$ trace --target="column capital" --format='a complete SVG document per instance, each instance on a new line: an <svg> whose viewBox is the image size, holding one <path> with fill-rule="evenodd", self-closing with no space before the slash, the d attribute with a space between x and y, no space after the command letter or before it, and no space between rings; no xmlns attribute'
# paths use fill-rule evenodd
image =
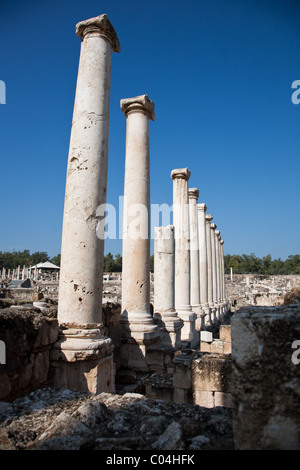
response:
<svg viewBox="0 0 300 470"><path fill-rule="evenodd" d="M213 220L213 216L210 214L206 214L205 218L207 222L208 221L209 222Z"/></svg>
<svg viewBox="0 0 300 470"><path fill-rule="evenodd" d="M220 235L220 231L218 230L215 231L215 232L218 237Z"/></svg>
<svg viewBox="0 0 300 470"><path fill-rule="evenodd" d="M201 204L197 204L198 211L205 212L206 212L207 208L206 204L204 203L199 203Z"/></svg>
<svg viewBox="0 0 300 470"><path fill-rule="evenodd" d="M210 226L211 229L214 230L218 227L217 226L215 223L212 223Z"/></svg>
<svg viewBox="0 0 300 470"><path fill-rule="evenodd" d="M189 187L188 192L189 199L195 199L197 202L199 195L199 190L196 188L190 188Z"/></svg>
<svg viewBox="0 0 300 470"><path fill-rule="evenodd" d="M224 240L222 238L220 241L221 246L222 245L224 244Z"/></svg>
<svg viewBox="0 0 300 470"><path fill-rule="evenodd" d="M94 32L92 33L97 33L103 36L111 43L112 47L115 52L120 52L121 49L118 37L113 27L106 14L102 14L102 15L82 21L76 24L76 35L81 38L82 42L87 33Z"/></svg>
<svg viewBox="0 0 300 470"><path fill-rule="evenodd" d="M175 169L171 171L171 177L173 180L176 179L185 179L188 181L190 177L191 173L188 169L189 168L182 168L178 169Z"/></svg>
<svg viewBox="0 0 300 470"><path fill-rule="evenodd" d="M120 105L121 109L125 116L126 117L131 112L138 111L142 111L148 115L149 119L155 121L154 103L150 100L148 96L145 94L146 95L142 95L131 98L123 99L120 101Z"/></svg>

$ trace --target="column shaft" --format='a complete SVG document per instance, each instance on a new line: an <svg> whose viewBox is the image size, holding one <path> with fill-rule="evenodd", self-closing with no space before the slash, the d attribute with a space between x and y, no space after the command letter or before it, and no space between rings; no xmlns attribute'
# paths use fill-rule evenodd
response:
<svg viewBox="0 0 300 470"><path fill-rule="evenodd" d="M154 316L166 330L167 334L164 335L163 340L164 345L170 347L179 348L181 343L180 338L180 330L183 326L183 322L179 317L175 309L174 283L175 265L175 249L174 226L168 226L166 227L155 227L154 254L154 265L155 269L154 278Z"/></svg>
<svg viewBox="0 0 300 470"><path fill-rule="evenodd" d="M76 34L81 38L81 47L68 160L63 223L58 311L58 318L60 326L60 336L51 353L51 358L55 369L54 386L88 390L94 393L102 391L114 392L113 345L111 339L101 335L102 321L102 299L104 244L104 233L98 231L100 219L98 213L99 207L105 206L107 185L108 143L111 65L112 51L119 52L120 47L117 35L105 14L76 24Z"/></svg>
<svg viewBox="0 0 300 470"><path fill-rule="evenodd" d="M189 215L188 182L190 175L190 171L186 168L176 169L171 172L171 177L173 180L173 224L175 228L175 308L179 316L184 322L184 326L181 332L181 339L185 341L190 341L192 345L197 344L198 340L197 334L195 328L196 315L192 310L190 302L190 236Z"/></svg>
<svg viewBox="0 0 300 470"><path fill-rule="evenodd" d="M126 118L126 148L124 194L122 269L122 306L121 325L123 338L126 344L133 339L137 345L147 345L156 340L160 332L150 313L150 184L149 119L155 120L154 105L147 95L121 100L121 108ZM123 366L146 371L147 367L145 360L146 349L128 347L125 353L126 346L123 346Z"/></svg>
<svg viewBox="0 0 300 470"><path fill-rule="evenodd" d="M193 311L199 316L201 312L200 299L200 284L199 261L199 247L198 224L197 201L198 200L199 192L197 188L189 188L188 192L189 196L189 210L190 232L190 300Z"/></svg>

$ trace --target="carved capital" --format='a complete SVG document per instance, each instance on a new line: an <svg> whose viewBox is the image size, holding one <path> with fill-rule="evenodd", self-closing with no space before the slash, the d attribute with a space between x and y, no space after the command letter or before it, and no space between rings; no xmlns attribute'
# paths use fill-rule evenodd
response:
<svg viewBox="0 0 300 470"><path fill-rule="evenodd" d="M199 195L199 190L196 188L190 188L189 187L188 192L189 199L195 199L197 202Z"/></svg>
<svg viewBox="0 0 300 470"><path fill-rule="evenodd" d="M171 171L171 178L174 179L178 178L179 179L184 179L188 181L190 177L191 173L188 169L189 168L181 168L179 169L175 169Z"/></svg>
<svg viewBox="0 0 300 470"><path fill-rule="evenodd" d="M122 99L120 102L121 109L125 116L126 117L130 112L141 111L142 111L148 115L149 119L155 121L154 103L151 101L147 95L142 95L126 99Z"/></svg>
<svg viewBox="0 0 300 470"><path fill-rule="evenodd" d="M77 23L76 28L76 35L83 41L86 34L91 33L97 33L101 35L107 39L111 43L112 47L115 52L120 52L120 45L119 40L115 31L113 27L106 14L103 14L96 17Z"/></svg>
<svg viewBox="0 0 300 470"><path fill-rule="evenodd" d="M205 212L206 212L207 208L206 204L205 203L201 203L197 205L198 211Z"/></svg>

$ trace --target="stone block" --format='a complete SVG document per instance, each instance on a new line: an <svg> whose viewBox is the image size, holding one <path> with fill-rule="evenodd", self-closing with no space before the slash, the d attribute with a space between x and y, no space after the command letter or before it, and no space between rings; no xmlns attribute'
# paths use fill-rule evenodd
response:
<svg viewBox="0 0 300 470"><path fill-rule="evenodd" d="M249 307L240 309L231 319L233 372L232 376L233 418L233 423L235 446L236 450L300 450L300 442L299 426L300 418L300 366L298 362L299 355L293 345L300 339L300 304L296 305L271 307Z"/></svg>
<svg viewBox="0 0 300 470"><path fill-rule="evenodd" d="M232 397L231 393L217 392L218 391L214 392L214 396L215 406L221 406L231 408L233 407Z"/></svg>
<svg viewBox="0 0 300 470"><path fill-rule="evenodd" d="M10 394L12 388L11 385L10 380L7 374L6 373L2 373L0 376L0 399L2 399L9 395L9 392Z"/></svg>
<svg viewBox="0 0 300 470"><path fill-rule="evenodd" d="M49 368L49 352L50 351L46 350L36 354L33 367L32 375L32 379L34 383L41 384L47 381Z"/></svg>
<svg viewBox="0 0 300 470"><path fill-rule="evenodd" d="M209 408L213 408L215 405L214 396L214 392L212 391L194 390L194 404L205 407Z"/></svg>
<svg viewBox="0 0 300 470"><path fill-rule="evenodd" d="M199 350L202 352L211 352L211 343L208 343L204 341L201 341L200 344Z"/></svg>
<svg viewBox="0 0 300 470"><path fill-rule="evenodd" d="M183 354L173 359L174 369L173 384L175 388L188 389L192 388L192 355L185 355Z"/></svg>
<svg viewBox="0 0 300 470"><path fill-rule="evenodd" d="M211 343L213 340L213 336L212 332L208 331L200 331L200 338L201 342L206 342Z"/></svg>
<svg viewBox="0 0 300 470"><path fill-rule="evenodd" d="M205 353L193 361L192 371L193 381L193 390L209 391L230 392L231 376L231 360L226 355Z"/></svg>
<svg viewBox="0 0 300 470"><path fill-rule="evenodd" d="M216 354L224 354L224 341L217 339L215 339L211 344L211 351L209 352Z"/></svg>
<svg viewBox="0 0 300 470"><path fill-rule="evenodd" d="M231 325L221 325L219 331L219 336L220 340L231 343Z"/></svg>
<svg viewBox="0 0 300 470"><path fill-rule="evenodd" d="M188 389L174 388L173 393L173 402L176 403L181 403L192 404L193 402L192 390L190 389Z"/></svg>

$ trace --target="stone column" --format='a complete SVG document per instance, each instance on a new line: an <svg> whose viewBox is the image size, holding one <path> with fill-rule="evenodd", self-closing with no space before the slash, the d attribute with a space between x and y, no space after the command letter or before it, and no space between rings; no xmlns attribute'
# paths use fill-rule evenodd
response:
<svg viewBox="0 0 300 470"><path fill-rule="evenodd" d="M124 344L121 349L121 363L123 367L138 370L148 370L146 359L146 348L158 338L160 332L150 313L150 175L149 128L149 119L155 121L154 105L147 95L143 95L132 98L121 100L121 108L126 118L126 145L124 197L122 266L122 303L121 326Z"/></svg>
<svg viewBox="0 0 300 470"><path fill-rule="evenodd" d="M212 261L212 271L213 297L214 309L212 321L215 322L217 321L218 315L217 292L217 280L216 259L216 254L215 235L215 231L217 227L216 223L212 223L211 226L211 239Z"/></svg>
<svg viewBox="0 0 300 470"><path fill-rule="evenodd" d="M64 207L58 311L58 318L60 326L60 337L52 352L52 358L55 363L54 386L88 390L95 393L114 390L113 361L112 353L113 345L111 340L102 335L102 300L104 244L104 227L101 228L99 210L103 216L106 202L107 181L111 63L113 51L120 52L118 37L106 14L76 24L76 35L81 38L81 47L69 151Z"/></svg>
<svg viewBox="0 0 300 470"><path fill-rule="evenodd" d="M222 292L222 296L221 300L224 306L224 313L227 313L228 311L228 304L226 300L225 283L225 274L224 257L224 253L223 249L224 241L222 238L220 242L221 260L221 276Z"/></svg>
<svg viewBox="0 0 300 470"><path fill-rule="evenodd" d="M213 216L210 214L206 214L206 235L207 257L207 291L208 295L207 299L209 307L209 314L205 318L205 325L209 327L212 323L212 316L214 312L213 289L213 280L212 261L212 257L211 234L211 221L213 220Z"/></svg>
<svg viewBox="0 0 300 470"><path fill-rule="evenodd" d="M190 241L189 214L188 183L190 175L188 168L182 168L180 169L174 169L171 173L171 177L173 181L173 224L175 228L175 308L178 313L179 317L183 319L184 323L181 333L181 340L190 342L193 348L199 343L199 335L195 328L196 315L192 310L190 302L190 249L189 245Z"/></svg>
<svg viewBox="0 0 300 470"><path fill-rule="evenodd" d="M220 258L220 251L219 246L220 248L220 239L221 239L219 230L216 230L215 233L216 253L216 262L217 282L217 301L219 313L219 320L221 316L223 311L221 301L221 287Z"/></svg>
<svg viewBox="0 0 300 470"><path fill-rule="evenodd" d="M209 311L208 294L208 266L207 253L206 230L206 211L207 209L206 204L202 203L203 204L198 204L198 217L199 239L199 255L200 277L200 301L204 316L209 316L210 310Z"/></svg>
<svg viewBox="0 0 300 470"><path fill-rule="evenodd" d="M175 263L175 249L174 226L169 226L163 227L155 227L154 254L154 265L155 269L154 280L154 316L165 329L167 333L162 337L161 344L167 347L171 347L177 350L181 344L181 338L180 331L183 326L183 321L179 317L175 309L175 296L174 285Z"/></svg>
<svg viewBox="0 0 300 470"><path fill-rule="evenodd" d="M197 203L199 195L199 192L197 188L188 188L189 202L189 212L190 234L190 300L192 309L197 316L196 325L196 329L199 330L201 329L201 320L203 311L202 311L200 303L200 284L199 261L199 246L198 223L198 218Z"/></svg>

